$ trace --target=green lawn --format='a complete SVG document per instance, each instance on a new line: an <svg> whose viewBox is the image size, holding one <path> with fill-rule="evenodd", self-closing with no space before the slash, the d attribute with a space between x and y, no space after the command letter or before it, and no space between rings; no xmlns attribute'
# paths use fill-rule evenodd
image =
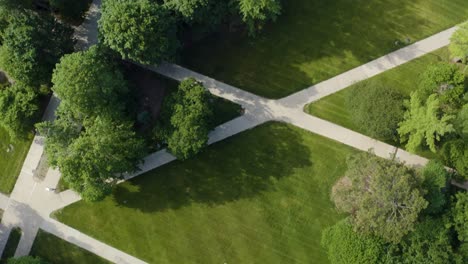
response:
<svg viewBox="0 0 468 264"><path fill-rule="evenodd" d="M276 22L268 25L260 35L252 39L234 34L228 35L220 34L185 49L182 58L182 64L192 69L238 87L269 98L279 98L334 76L397 49L404 44L395 45L396 40L404 41L408 38L412 42L429 36L468 19L468 1L463 0L294 0L283 1L283 13Z"/></svg>
<svg viewBox="0 0 468 264"><path fill-rule="evenodd" d="M117 248L151 263L328 263L326 254L320 245L321 231L343 217L337 213L330 199L330 191L333 184L344 173L346 156L356 152L349 147L289 125L278 123L268 123L215 144L194 158L186 161L176 161L119 186L114 191L112 196L99 203L89 204L81 201L54 214L59 220Z"/></svg>
<svg viewBox="0 0 468 264"><path fill-rule="evenodd" d="M305 109L308 113L364 134L366 133L363 128L355 125L351 119L349 108L346 105L346 98L353 93L356 88L363 83L367 83L372 86L374 83L376 88L381 88L382 86L393 87L409 98L410 92L417 89L419 82L419 76L426 68L429 64L448 60L449 55L447 47L441 49L388 71L358 83L306 106ZM421 150L420 154L432 156L428 151ZM399 142L387 142L394 145L401 146Z"/></svg>
<svg viewBox="0 0 468 264"><path fill-rule="evenodd" d="M22 234L21 230L18 228L14 228L11 232L1 258L0 263L7 263L7 259L13 257L15 253Z"/></svg>
<svg viewBox="0 0 468 264"><path fill-rule="evenodd" d="M23 164L25 158L29 150L32 141L33 135L31 134L25 139L20 139L16 142L11 142L9 138L8 134L4 129L0 128L0 192L8 194L13 190L16 180L19 174ZM13 150L7 153L10 143L13 145Z"/></svg>
<svg viewBox="0 0 468 264"><path fill-rule="evenodd" d="M30 253L30 255L39 257L45 260L51 264L98 264L111 264L106 260L100 257L79 247L61 239L42 230L39 230Z"/></svg>

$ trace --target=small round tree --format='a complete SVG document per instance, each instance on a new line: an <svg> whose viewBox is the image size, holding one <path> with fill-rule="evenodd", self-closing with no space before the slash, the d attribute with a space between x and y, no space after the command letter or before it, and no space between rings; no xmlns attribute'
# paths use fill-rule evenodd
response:
<svg viewBox="0 0 468 264"><path fill-rule="evenodd" d="M398 123L402 121L404 113L403 98L402 94L391 87L374 85L370 83L363 83L355 89L353 93L350 93L347 99L347 105L350 110L352 119L357 126L363 128L370 136L385 140L396 140Z"/></svg>
<svg viewBox="0 0 468 264"><path fill-rule="evenodd" d="M179 45L176 35L176 24L169 11L163 6L148 0L125 1L121 0L106 0L102 6L102 15L99 21L99 29L103 36L103 43L119 53L125 59L129 59L144 64L156 64L162 61L172 58Z"/></svg>
<svg viewBox="0 0 468 264"><path fill-rule="evenodd" d="M462 59L465 63L468 57L468 22L464 22L466 23L461 24L456 32L451 36L449 48L452 58Z"/></svg>

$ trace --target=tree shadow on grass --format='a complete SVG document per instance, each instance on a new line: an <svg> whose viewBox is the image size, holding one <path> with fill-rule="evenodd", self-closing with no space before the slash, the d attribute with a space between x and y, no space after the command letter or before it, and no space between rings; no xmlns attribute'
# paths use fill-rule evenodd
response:
<svg viewBox="0 0 468 264"><path fill-rule="evenodd" d="M186 161L176 161L116 187L112 197L118 205L138 209L144 212L162 211L169 209L175 209L195 203L202 203L210 205L217 205L241 199L250 198L264 191L274 190L277 181L292 174L295 169L311 166L309 148L303 144L301 134L290 126L277 123L269 123L209 147L205 151L194 158Z"/></svg>

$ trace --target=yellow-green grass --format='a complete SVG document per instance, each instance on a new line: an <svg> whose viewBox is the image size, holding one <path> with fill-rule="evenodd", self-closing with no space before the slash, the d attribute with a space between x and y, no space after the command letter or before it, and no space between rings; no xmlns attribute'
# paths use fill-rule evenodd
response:
<svg viewBox="0 0 468 264"><path fill-rule="evenodd" d="M238 33L226 34L219 34L185 49L181 61L187 67L235 86L269 98L279 98L339 74L404 46L407 40L412 43L462 22L468 18L468 1L463 0L327 0L283 0L283 12L276 22L268 24L256 38L249 38Z"/></svg>
<svg viewBox="0 0 468 264"><path fill-rule="evenodd" d="M346 103L346 98L351 94L361 85L365 83L378 89L384 87L391 87L400 91L405 97L409 98L410 93L418 88L420 74L425 70L428 65L442 61L448 61L449 53L447 48L443 48L390 70L371 78L355 84L338 92L306 106L304 110L308 113L348 128L361 133L366 134L365 129L354 124L351 118L351 112ZM434 157L434 154L425 149L420 149L418 153L428 157ZM401 147L403 147L400 142L388 141L388 143ZM380 138L378 140L384 140Z"/></svg>
<svg viewBox="0 0 468 264"><path fill-rule="evenodd" d="M34 256L39 257L44 260L51 264L111 264L108 261L98 256L79 247L57 237L44 231L40 230L39 231L32 247L30 255Z"/></svg>
<svg viewBox="0 0 468 264"><path fill-rule="evenodd" d="M0 192L8 194L13 190L16 180L20 172L25 158L29 150L33 137L32 133L27 135L26 138L15 140L17 141L12 142L6 130L0 127ZM14 147L10 149L10 143ZM8 148L10 151L8 152Z"/></svg>
<svg viewBox="0 0 468 264"><path fill-rule="evenodd" d="M101 202L95 203L78 202L54 214L59 220L100 240L150 263L328 263L326 254L320 245L321 231L344 217L337 213L330 199L330 189L337 179L342 176L346 168L345 158L356 151L347 146L283 123L268 123L208 147L205 151L190 160L173 162L116 187L112 195Z"/></svg>

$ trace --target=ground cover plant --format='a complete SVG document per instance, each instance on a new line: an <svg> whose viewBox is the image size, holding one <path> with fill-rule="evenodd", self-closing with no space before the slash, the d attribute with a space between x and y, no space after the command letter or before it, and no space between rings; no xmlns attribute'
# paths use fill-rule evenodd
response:
<svg viewBox="0 0 468 264"><path fill-rule="evenodd" d="M406 44L431 35L465 20L468 15L468 3L462 0L448 1L425 0L409 1L402 0L392 1L367 0L353 1L342 0L334 1L318 1L296 0L283 2L283 10L275 23L267 24L256 38L244 38L239 34L220 34L186 46L182 56L183 65L216 79L260 95L271 98L279 98L334 76L399 48Z"/></svg>
<svg viewBox="0 0 468 264"><path fill-rule="evenodd" d="M356 152L351 148L310 133L289 125L278 123L268 123L215 144L193 158L185 161L176 161L116 187L112 195L101 202L90 205L81 201L54 214L59 220L98 239L149 262L170 263L231 263L263 261L270 263L309 262L327 263L326 256L320 246L320 235L323 229L340 219L341 215L336 212L330 199L331 186L345 171L345 157Z"/></svg>
<svg viewBox="0 0 468 264"><path fill-rule="evenodd" d="M30 253L31 256L39 257L45 261L50 264L60 264L64 263L71 264L80 264L84 263L101 264L109 264L110 262L83 249L57 237L42 230L39 230Z"/></svg>

